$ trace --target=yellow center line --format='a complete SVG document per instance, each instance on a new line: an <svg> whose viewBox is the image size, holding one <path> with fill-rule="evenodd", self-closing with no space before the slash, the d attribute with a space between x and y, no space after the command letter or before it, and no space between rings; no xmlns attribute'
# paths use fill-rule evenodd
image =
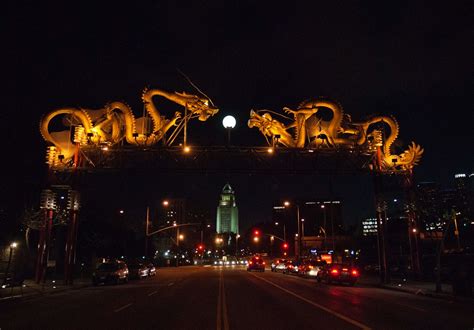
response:
<svg viewBox="0 0 474 330"><path fill-rule="evenodd" d="M291 291L275 283L264 278L251 273L251 275L259 279L268 283L273 286L278 288L283 291L313 306L323 310L353 325L362 329L371 329L370 327L350 318L345 316L326 307L316 303Z"/></svg>
<svg viewBox="0 0 474 330"><path fill-rule="evenodd" d="M220 270L219 275L219 283L217 307L217 311L216 328L217 330L221 330L222 328L225 330L229 330L229 326L227 308L225 292L224 279L222 270Z"/></svg>
<svg viewBox="0 0 474 330"><path fill-rule="evenodd" d="M222 282L221 280L222 286L222 297L223 315L223 320L224 330L229 330L228 315L227 311L226 296L225 292L224 277L222 272Z"/></svg>
<svg viewBox="0 0 474 330"><path fill-rule="evenodd" d="M222 275L222 271L220 271L219 276L218 294L217 305L217 311L216 328L217 330L221 330L222 323L221 318L221 298L222 290L221 285Z"/></svg>

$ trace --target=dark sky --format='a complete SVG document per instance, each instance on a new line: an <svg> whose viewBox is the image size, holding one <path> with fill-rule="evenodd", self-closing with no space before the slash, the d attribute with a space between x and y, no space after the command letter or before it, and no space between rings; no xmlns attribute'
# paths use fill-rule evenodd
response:
<svg viewBox="0 0 474 330"><path fill-rule="evenodd" d="M177 67L183 71L212 98L222 111L208 122L193 124L190 133L192 142L207 144L221 144L225 135L220 124L224 115L232 114L238 118L238 126L232 134L235 144L265 144L258 131L246 128L249 110L265 108L278 111L285 106L293 108L304 99L317 96L327 96L339 101L354 120L361 120L371 114L394 114L401 127L400 136L404 146L413 140L425 147L425 154L416 172L418 181L433 180L448 186L454 173L473 171L472 57L472 1L380 2L370 5L357 1L326 1L311 5L293 3L281 6L271 2L243 1L171 1L140 1L87 6L84 2L65 2L54 6L16 2L7 7L2 51L4 92L3 110L0 115L4 141L9 147L9 159L4 158L2 197L5 205L15 206L25 201L24 187L37 188L43 177L44 144L37 130L41 114L62 106L102 107L108 101L123 100L130 104L137 115L142 112L141 91L146 86L192 92L192 88L177 72ZM260 193L252 195L246 187L240 200L245 210L246 198L262 197ZM269 178L270 187L279 186L278 195L284 190L284 184ZM356 183L353 191L360 191L360 183Z"/></svg>

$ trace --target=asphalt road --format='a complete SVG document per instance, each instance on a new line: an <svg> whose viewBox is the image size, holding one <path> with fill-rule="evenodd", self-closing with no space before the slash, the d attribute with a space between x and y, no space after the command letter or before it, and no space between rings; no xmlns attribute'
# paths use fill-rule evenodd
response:
<svg viewBox="0 0 474 330"><path fill-rule="evenodd" d="M241 267L230 268L214 267L159 268L156 277L137 281L131 281L127 284L83 288L50 295L0 303L0 329L196 329L353 329L362 328L385 329L474 329L474 305L468 305L377 288L358 286L352 287L320 284L313 280L277 273L250 273Z"/></svg>

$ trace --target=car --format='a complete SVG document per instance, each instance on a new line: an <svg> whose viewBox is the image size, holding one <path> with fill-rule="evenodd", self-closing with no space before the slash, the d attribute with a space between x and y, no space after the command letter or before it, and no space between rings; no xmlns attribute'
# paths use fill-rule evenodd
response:
<svg viewBox="0 0 474 330"><path fill-rule="evenodd" d="M275 267L273 269L274 272L280 272L285 273L287 268L290 263L291 265L291 261L286 259L283 259L283 261L281 261L275 265Z"/></svg>
<svg viewBox="0 0 474 330"><path fill-rule="evenodd" d="M355 267L349 264L331 264L323 267L318 273L317 278L318 282L325 281L329 284L333 282L342 283L347 283L352 286L356 283L360 275L360 271Z"/></svg>
<svg viewBox="0 0 474 330"><path fill-rule="evenodd" d="M326 261L322 260L309 259L305 259L298 268L298 274L305 277L317 277L317 275L322 268L327 265Z"/></svg>
<svg viewBox="0 0 474 330"><path fill-rule="evenodd" d="M271 271L274 272L276 271L277 266L278 266L285 263L286 260L284 259L276 259L272 261L271 266Z"/></svg>
<svg viewBox="0 0 474 330"><path fill-rule="evenodd" d="M259 256L254 256L248 261L247 270L247 271L251 271L254 270L264 272L265 270L265 261Z"/></svg>
<svg viewBox="0 0 474 330"><path fill-rule="evenodd" d="M138 262L133 262L128 265L130 279L141 279L149 276L149 268L148 266Z"/></svg>
<svg viewBox="0 0 474 330"><path fill-rule="evenodd" d="M288 260L285 265L286 266L284 271L282 272L285 274L298 274L298 270L302 262L301 260Z"/></svg>
<svg viewBox="0 0 474 330"><path fill-rule="evenodd" d="M108 262L101 263L94 272L92 276L92 282L94 286L101 284L113 283L114 284L124 283L128 282L129 278L129 271L127 266L124 262L120 261L106 261Z"/></svg>
<svg viewBox="0 0 474 330"><path fill-rule="evenodd" d="M148 276L155 276L156 274L156 268L154 264L152 263L148 264L147 266L149 270L148 272Z"/></svg>

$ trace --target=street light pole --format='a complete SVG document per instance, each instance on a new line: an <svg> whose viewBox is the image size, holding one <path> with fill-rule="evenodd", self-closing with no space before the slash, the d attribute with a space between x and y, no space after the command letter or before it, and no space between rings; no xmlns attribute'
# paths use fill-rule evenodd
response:
<svg viewBox="0 0 474 330"><path fill-rule="evenodd" d="M235 252L235 256L237 256L238 250L238 240L240 237L240 235L238 234L236 234L236 245Z"/></svg>
<svg viewBox="0 0 474 330"><path fill-rule="evenodd" d="M10 248L9 257L8 263L6 268L5 273L3 285L6 285L7 283L8 275L12 259L13 251L17 246L17 244L18 243L14 242L10 244Z"/></svg>
<svg viewBox="0 0 474 330"><path fill-rule="evenodd" d="M323 226L325 235L324 238L324 246L326 249L326 240L327 234L326 236L327 231L326 224L326 211L324 203L322 206L321 204L321 208L323 211ZM333 236L333 233L332 234Z"/></svg>
<svg viewBox="0 0 474 330"><path fill-rule="evenodd" d="M149 224L149 211L150 213L149 207L147 207L146 212L146 220L145 237L145 258L149 257L148 256L148 242Z"/></svg>

